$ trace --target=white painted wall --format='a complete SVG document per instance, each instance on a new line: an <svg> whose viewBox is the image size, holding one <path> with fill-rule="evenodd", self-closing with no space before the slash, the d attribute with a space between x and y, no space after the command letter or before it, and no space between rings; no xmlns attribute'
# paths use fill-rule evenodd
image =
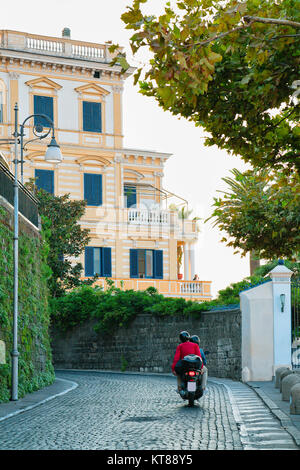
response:
<svg viewBox="0 0 300 470"><path fill-rule="evenodd" d="M55 82L63 87L58 91L58 126L60 129L75 130L79 130L79 115L78 98L78 94L74 89L84 84L87 82L81 82L69 80L60 80L54 79ZM71 134L70 137L72 139Z"/></svg>

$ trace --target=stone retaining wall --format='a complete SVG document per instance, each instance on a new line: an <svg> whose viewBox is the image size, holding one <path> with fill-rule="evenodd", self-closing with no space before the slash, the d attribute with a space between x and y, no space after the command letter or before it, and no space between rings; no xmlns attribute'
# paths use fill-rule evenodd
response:
<svg viewBox="0 0 300 470"><path fill-rule="evenodd" d="M52 331L52 346L54 365L56 369L97 369L139 371L150 372L169 372L176 348L179 343L179 332L186 329L191 334L197 334L200 338L202 348L211 352L207 357L209 375L217 377L230 378L236 380L241 380L241 313L239 309L223 310L202 313L200 318L156 317L146 314L138 315L128 328L121 328L110 336L106 334L96 334L93 328L95 321L90 321L66 333L62 333L56 330Z"/></svg>

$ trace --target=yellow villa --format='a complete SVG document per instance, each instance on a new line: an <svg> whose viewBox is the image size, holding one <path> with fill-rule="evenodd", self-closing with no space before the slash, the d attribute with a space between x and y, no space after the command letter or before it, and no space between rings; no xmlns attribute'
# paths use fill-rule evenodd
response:
<svg viewBox="0 0 300 470"><path fill-rule="evenodd" d="M20 111L20 124L32 114L46 114L54 123L56 139L62 149L63 161L58 165L46 162L43 157L48 142L35 140L34 130L37 123L47 127L47 122L37 116L27 121L24 151L24 182L36 177L37 185L56 195L70 193L70 197L75 200L86 199L87 205L86 212L80 223L82 227L90 229L91 241L80 258L84 268L83 277L88 277L98 274L97 284L105 286L105 277L113 279L116 285L126 288L143 289L153 285L164 295L202 301L211 299L211 281L193 280L195 273L195 246L198 236L197 221L181 217L177 210L170 210L171 203L187 212L187 201L171 193L162 186L164 164L171 154L128 148L123 148L122 109L123 81L134 72L132 67L122 76L118 65L110 67L109 43L95 44L71 39L70 30L65 27L61 38L43 36L8 30L0 30L0 139L10 138L14 130L14 105L18 102ZM12 171L14 147L13 146L1 144L0 151Z"/></svg>

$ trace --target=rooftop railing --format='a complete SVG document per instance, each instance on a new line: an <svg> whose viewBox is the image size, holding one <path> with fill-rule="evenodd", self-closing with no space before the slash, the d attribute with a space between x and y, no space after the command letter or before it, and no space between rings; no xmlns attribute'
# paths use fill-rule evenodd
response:
<svg viewBox="0 0 300 470"><path fill-rule="evenodd" d="M110 43L102 44L92 43L73 40L67 37L57 38L25 33L16 31L2 30L0 33L0 48L31 52L44 53L48 55L60 56L103 62L109 62L111 59L111 55L108 50Z"/></svg>

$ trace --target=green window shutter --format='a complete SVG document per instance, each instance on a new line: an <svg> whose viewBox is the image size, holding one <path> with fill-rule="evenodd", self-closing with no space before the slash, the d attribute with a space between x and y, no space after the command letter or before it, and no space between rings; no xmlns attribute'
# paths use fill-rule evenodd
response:
<svg viewBox="0 0 300 470"><path fill-rule="evenodd" d="M38 189L42 189L50 193L50 194L54 194L54 171L52 170L47 170L35 169L36 187L37 185Z"/></svg>
<svg viewBox="0 0 300 470"><path fill-rule="evenodd" d="M90 277L90 276L94 276L94 248L92 247L85 247L85 276Z"/></svg>
<svg viewBox="0 0 300 470"><path fill-rule="evenodd" d="M93 174L85 173L84 176L84 198L87 202L87 205L94 206L98 206L102 205L102 175L100 174Z"/></svg>
<svg viewBox="0 0 300 470"><path fill-rule="evenodd" d="M111 248L109 247L103 247L102 250L102 276L105 277L111 277L112 275L112 271L111 252Z"/></svg>
<svg viewBox="0 0 300 470"><path fill-rule="evenodd" d="M34 95L34 114L43 114L48 116L51 120L53 123L53 97ZM34 125L40 124L41 125L48 128L51 127L49 121L45 118L38 116L34 116Z"/></svg>
<svg viewBox="0 0 300 470"><path fill-rule="evenodd" d="M83 130L89 132L95 132L102 133L102 114L101 116L102 110L101 103L88 101L83 101Z"/></svg>
<svg viewBox="0 0 300 470"><path fill-rule="evenodd" d="M154 278L159 279L163 279L163 250L155 250L154 253Z"/></svg>
<svg viewBox="0 0 300 470"><path fill-rule="evenodd" d="M138 250L136 249L130 249L130 277L133 278L138 278Z"/></svg>

